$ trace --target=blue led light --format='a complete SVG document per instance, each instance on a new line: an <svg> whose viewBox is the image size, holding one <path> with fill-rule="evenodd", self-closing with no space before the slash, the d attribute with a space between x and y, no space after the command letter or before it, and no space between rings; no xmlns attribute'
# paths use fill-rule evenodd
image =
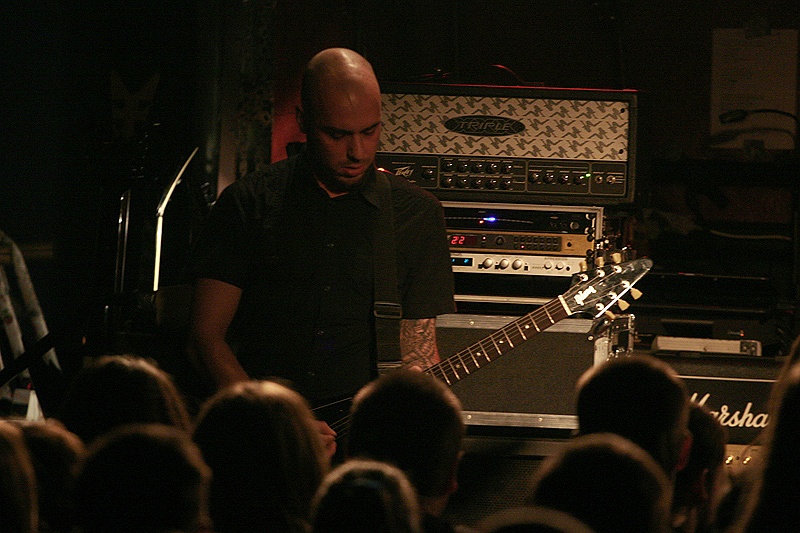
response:
<svg viewBox="0 0 800 533"><path fill-rule="evenodd" d="M483 221L490 222L495 222L497 221L496 217L492 216L488 216L490 217L485 217L484 216Z"/></svg>

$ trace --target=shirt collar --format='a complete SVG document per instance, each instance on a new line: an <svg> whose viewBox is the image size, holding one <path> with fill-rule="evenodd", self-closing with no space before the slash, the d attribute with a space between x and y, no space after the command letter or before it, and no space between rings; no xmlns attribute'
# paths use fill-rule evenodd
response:
<svg viewBox="0 0 800 533"><path fill-rule="evenodd" d="M362 183L362 185L359 189L360 194L372 205L377 208L381 208L380 196L376 182L376 170L373 165L367 172Z"/></svg>
<svg viewBox="0 0 800 533"><path fill-rule="evenodd" d="M365 176L359 188L349 194L362 196L368 203L377 208L381 208L380 196L376 182L376 175L377 171L374 164L367 171ZM322 192L324 192L314 178L311 163L306 149L304 146L299 155L298 168L308 181L314 188L318 188Z"/></svg>

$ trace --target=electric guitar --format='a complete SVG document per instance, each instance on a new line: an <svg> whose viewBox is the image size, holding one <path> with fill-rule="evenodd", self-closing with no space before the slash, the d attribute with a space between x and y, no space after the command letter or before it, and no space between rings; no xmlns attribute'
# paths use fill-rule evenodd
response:
<svg viewBox="0 0 800 533"><path fill-rule="evenodd" d="M586 272L578 274L578 282L564 293L533 311L507 324L486 337L450 356L424 371L451 386L563 319L578 313L590 313L595 318L601 317L624 296L630 292L633 287L651 268L653 263L650 259L642 258L619 264L606 265L595 270L593 278ZM331 424L332 428L341 436L347 432L350 420L349 415Z"/></svg>

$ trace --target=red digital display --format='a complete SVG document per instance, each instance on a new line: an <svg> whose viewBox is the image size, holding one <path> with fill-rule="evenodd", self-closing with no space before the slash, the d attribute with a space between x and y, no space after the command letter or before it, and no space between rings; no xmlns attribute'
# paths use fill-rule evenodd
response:
<svg viewBox="0 0 800 533"><path fill-rule="evenodd" d="M449 238L449 242L450 246L460 247L474 247L478 245L479 239L478 235L451 234Z"/></svg>

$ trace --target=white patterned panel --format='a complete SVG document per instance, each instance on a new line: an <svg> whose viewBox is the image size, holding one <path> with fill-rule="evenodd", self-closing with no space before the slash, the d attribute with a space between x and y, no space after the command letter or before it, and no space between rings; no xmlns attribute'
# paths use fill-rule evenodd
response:
<svg viewBox="0 0 800 533"><path fill-rule="evenodd" d="M509 157L521 158L628 161L629 102L484 96L405 94L383 94L383 129L379 151L397 153ZM452 132L445 127L445 122L450 119L475 115L507 118L518 121L525 127L522 132L503 136L478 136Z"/></svg>

